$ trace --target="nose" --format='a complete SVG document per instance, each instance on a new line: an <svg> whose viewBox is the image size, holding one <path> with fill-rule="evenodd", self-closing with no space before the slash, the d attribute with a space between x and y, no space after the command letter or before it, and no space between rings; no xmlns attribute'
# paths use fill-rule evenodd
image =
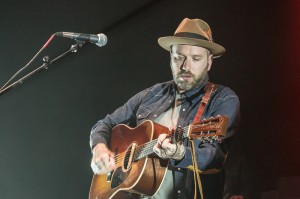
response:
<svg viewBox="0 0 300 199"><path fill-rule="evenodd" d="M185 57L180 67L180 70L187 71L189 71L190 67L189 65L191 64L188 63L188 59Z"/></svg>

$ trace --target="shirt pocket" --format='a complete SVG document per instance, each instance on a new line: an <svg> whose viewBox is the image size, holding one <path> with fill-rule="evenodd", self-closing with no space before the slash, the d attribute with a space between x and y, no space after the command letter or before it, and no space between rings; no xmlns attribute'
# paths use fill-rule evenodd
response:
<svg viewBox="0 0 300 199"><path fill-rule="evenodd" d="M140 122L147 119L149 116L151 112L151 110L149 110L149 109L142 106L141 105L137 111L136 116L138 122Z"/></svg>

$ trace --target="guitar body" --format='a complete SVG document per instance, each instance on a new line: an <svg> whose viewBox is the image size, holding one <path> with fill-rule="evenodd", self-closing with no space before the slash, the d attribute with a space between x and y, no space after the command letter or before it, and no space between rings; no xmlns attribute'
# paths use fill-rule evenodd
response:
<svg viewBox="0 0 300 199"><path fill-rule="evenodd" d="M134 161L135 148L139 147L146 143L147 143L156 138L162 133L167 133L171 132L165 127L152 122L153 121L146 120L134 129L122 124L116 126L112 131L109 149L118 155L119 153L117 167L110 175L94 175L93 178L90 190L89 199L108 199L112 198L121 199L131 199L138 198L142 195L149 195L151 196L155 194L159 188L167 170L168 161L160 159L156 156L148 156Z"/></svg>

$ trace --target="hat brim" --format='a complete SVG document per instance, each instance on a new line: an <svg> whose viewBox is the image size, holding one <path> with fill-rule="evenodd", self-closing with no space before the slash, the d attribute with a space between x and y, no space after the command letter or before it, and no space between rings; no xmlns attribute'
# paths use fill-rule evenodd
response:
<svg viewBox="0 0 300 199"><path fill-rule="evenodd" d="M213 58L217 58L223 55L226 51L224 47L216 43L200 39L189 38L185 37L169 36L165 37L160 37L158 40L159 45L166 50L169 51L171 50L171 46L174 45L189 45L202 47L207 49L213 54Z"/></svg>

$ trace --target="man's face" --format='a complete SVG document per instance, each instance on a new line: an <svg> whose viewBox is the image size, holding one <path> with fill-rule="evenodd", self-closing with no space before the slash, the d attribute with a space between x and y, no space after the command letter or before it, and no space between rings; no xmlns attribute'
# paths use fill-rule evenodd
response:
<svg viewBox="0 0 300 199"><path fill-rule="evenodd" d="M173 78L177 86L180 93L191 89L200 86L203 82L207 74L210 69L212 62L213 56L207 49L200 47L196 46L184 45L173 45L170 52L171 58L170 64L172 70Z"/></svg>

